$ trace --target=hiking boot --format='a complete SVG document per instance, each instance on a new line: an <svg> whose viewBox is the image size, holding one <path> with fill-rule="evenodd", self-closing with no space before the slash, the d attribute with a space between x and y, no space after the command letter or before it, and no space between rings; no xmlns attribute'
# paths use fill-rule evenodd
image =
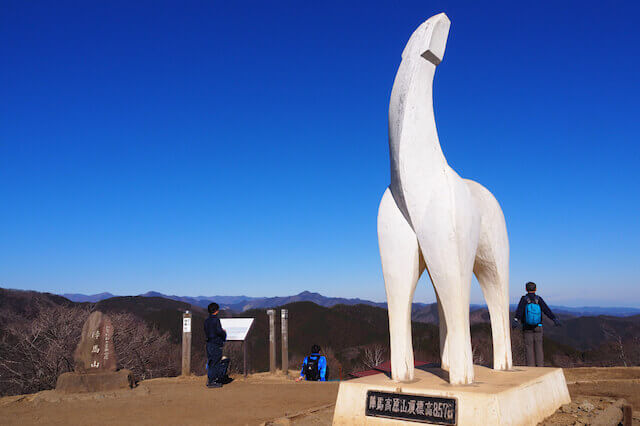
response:
<svg viewBox="0 0 640 426"><path fill-rule="evenodd" d="M207 383L206 387L209 388L221 388L222 386L222 384L215 381Z"/></svg>

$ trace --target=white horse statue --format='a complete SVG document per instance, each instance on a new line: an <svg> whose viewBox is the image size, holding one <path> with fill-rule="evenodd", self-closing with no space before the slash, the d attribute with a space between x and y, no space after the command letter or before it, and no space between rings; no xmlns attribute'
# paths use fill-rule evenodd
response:
<svg viewBox="0 0 640 426"><path fill-rule="evenodd" d="M449 18L442 13L427 20L415 30L404 50L392 90L389 109L389 142L391 166L391 183L381 199L378 216L378 237L388 305L390 332L392 379L401 383L414 379L414 363L411 329L411 312L414 293L419 278L426 269L434 286L439 310L441 367L448 371L450 384L473 383L474 376L469 317L470 286L473 272L480 283L490 314L493 339L494 369L505 370L512 367L509 321L509 251L505 220L499 204L489 191L474 181L463 179L449 166L440 146L433 112L432 87L436 66L442 61L450 26Z"/></svg>

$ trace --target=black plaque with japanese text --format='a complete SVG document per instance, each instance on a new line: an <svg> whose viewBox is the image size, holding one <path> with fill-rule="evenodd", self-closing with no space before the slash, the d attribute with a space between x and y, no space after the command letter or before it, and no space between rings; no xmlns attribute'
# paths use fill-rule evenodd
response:
<svg viewBox="0 0 640 426"><path fill-rule="evenodd" d="M457 412L456 399L451 398L433 397L421 395L415 395L374 391L368 391L366 398L366 416L381 417L402 420L447 425L455 425L457 420Z"/></svg>

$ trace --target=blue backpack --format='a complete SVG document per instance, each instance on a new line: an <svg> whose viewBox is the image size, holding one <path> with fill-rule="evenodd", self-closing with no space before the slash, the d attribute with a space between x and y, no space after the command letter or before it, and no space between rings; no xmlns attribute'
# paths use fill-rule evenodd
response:
<svg viewBox="0 0 640 426"><path fill-rule="evenodd" d="M525 310L524 321L526 325L532 326L536 326L541 325L542 321L542 315L538 297L537 296L532 300L527 297L527 304Z"/></svg>

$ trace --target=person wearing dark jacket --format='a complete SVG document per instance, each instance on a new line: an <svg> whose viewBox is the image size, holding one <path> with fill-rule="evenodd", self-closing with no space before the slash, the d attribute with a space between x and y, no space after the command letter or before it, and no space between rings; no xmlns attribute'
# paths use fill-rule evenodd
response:
<svg viewBox="0 0 640 426"><path fill-rule="evenodd" d="M526 285L527 294L522 297L515 312L514 326L517 327L518 323L522 324L524 339L526 360L528 366L536 366L540 367L544 366L542 319L542 312L554 322L557 327L561 325L559 321L542 298L536 294L536 284L529 281Z"/></svg>
<svg viewBox="0 0 640 426"><path fill-rule="evenodd" d="M223 382L227 375L228 359L223 359L222 352L223 346L226 339L226 331L222 328L220 320L217 316L220 306L216 303L212 303L208 305L209 316L204 323L204 330L206 339L207 369L208 380L207 387L214 388L218 388L222 386Z"/></svg>

